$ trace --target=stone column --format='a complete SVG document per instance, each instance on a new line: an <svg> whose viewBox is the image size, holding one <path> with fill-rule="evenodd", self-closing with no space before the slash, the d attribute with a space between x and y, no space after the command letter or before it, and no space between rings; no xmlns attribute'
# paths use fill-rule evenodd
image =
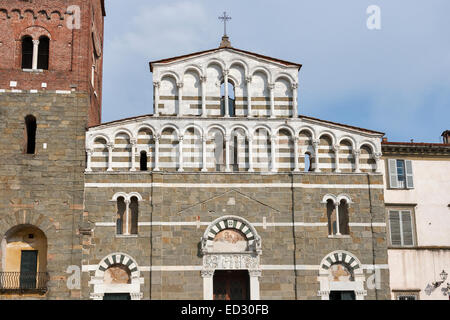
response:
<svg viewBox="0 0 450 320"><path fill-rule="evenodd" d="M214 270L203 270L201 271L201 275L203 278L203 299L206 300L213 300L213 280Z"/></svg>
<svg viewBox="0 0 450 320"><path fill-rule="evenodd" d="M293 107L292 113L292 117L297 117L298 111L298 83L294 83L293 85L292 83L293 97L293 104L292 109Z"/></svg>
<svg viewBox="0 0 450 320"><path fill-rule="evenodd" d="M178 172L182 172L184 171L183 166L183 138L185 138L181 135L179 138L179 165Z"/></svg>
<svg viewBox="0 0 450 320"><path fill-rule="evenodd" d="M159 93L160 83L159 81L155 81L154 83L153 81L154 87L154 114L155 116L159 116L159 100L160 95Z"/></svg>
<svg viewBox="0 0 450 320"><path fill-rule="evenodd" d="M312 143L314 148L314 161L315 165L314 172L320 172L319 163L319 148L320 140L318 139L314 139Z"/></svg>
<svg viewBox="0 0 450 320"><path fill-rule="evenodd" d="M381 161L382 153L378 152L379 153L375 153L374 156L376 163L376 171L377 173L381 173Z"/></svg>
<svg viewBox="0 0 450 320"><path fill-rule="evenodd" d="M225 172L229 172L231 171L230 166L230 137L231 136L227 135L224 137L225 143Z"/></svg>
<svg viewBox="0 0 450 320"><path fill-rule="evenodd" d="M130 218L129 209L130 199L125 199L126 208L125 213L125 232L122 234L126 235L129 235L130 233Z"/></svg>
<svg viewBox="0 0 450 320"><path fill-rule="evenodd" d="M136 166L136 160L135 162L136 154L136 148L137 140L133 138L133 139L130 140L131 144L132 152L131 151L131 156L132 158L130 171L136 171L135 164Z"/></svg>
<svg viewBox="0 0 450 320"><path fill-rule="evenodd" d="M270 105L271 103L270 110L270 118L274 118L275 116L275 107L274 94L275 84L272 83L268 85L268 87L270 91Z"/></svg>
<svg viewBox="0 0 450 320"><path fill-rule="evenodd" d="M154 159L155 165L153 171L160 171L159 166L159 144L161 136L158 134L154 137L155 143Z"/></svg>
<svg viewBox="0 0 450 320"><path fill-rule="evenodd" d="M361 172L360 167L359 159L360 155L360 151L358 150L354 150L353 152L355 164L355 171L356 173L360 173Z"/></svg>
<svg viewBox="0 0 450 320"><path fill-rule="evenodd" d="M252 103L251 98L252 100L251 93L251 86L252 78L251 76L247 76L246 78L247 92L247 104L248 112L247 117L253 117L252 112Z"/></svg>
<svg viewBox="0 0 450 320"><path fill-rule="evenodd" d="M91 159L94 152L94 150L92 149L87 149L86 151L87 155L86 170L84 171L89 172L91 172L92 171L91 166Z"/></svg>
<svg viewBox="0 0 450 320"><path fill-rule="evenodd" d="M271 172L275 172L277 171L276 156L277 149L276 147L276 143L277 137L275 136L271 136Z"/></svg>
<svg viewBox="0 0 450 320"><path fill-rule="evenodd" d="M204 172L208 171L207 168L207 138L208 137L204 136L202 138L202 167L201 171Z"/></svg>
<svg viewBox="0 0 450 320"><path fill-rule="evenodd" d="M254 172L253 163L253 137L251 134L248 138L249 157L249 167L248 172Z"/></svg>
<svg viewBox="0 0 450 320"><path fill-rule="evenodd" d="M182 113L183 96L183 82L179 82L177 83L178 91L178 96L179 106L177 116L180 117L181 117L183 112Z"/></svg>
<svg viewBox="0 0 450 320"><path fill-rule="evenodd" d="M229 100L228 93L229 95L228 88L228 80L229 70L225 69L223 72L224 80L224 89L225 93L224 102L225 107L224 108L224 115L225 117L229 117Z"/></svg>
<svg viewBox="0 0 450 320"><path fill-rule="evenodd" d="M32 65L32 69L35 70L37 69L38 63L38 58L39 44L39 40L32 40L33 42L33 50Z"/></svg>
<svg viewBox="0 0 450 320"><path fill-rule="evenodd" d="M336 219L336 235L341 235L340 231L339 218L339 202L335 203Z"/></svg>
<svg viewBox="0 0 450 320"><path fill-rule="evenodd" d="M250 282L250 300L260 300L260 293L259 278L261 275L261 270L249 270Z"/></svg>
<svg viewBox="0 0 450 320"><path fill-rule="evenodd" d="M299 166L299 162L298 157L299 159L298 145L299 137L295 136L293 140L294 140L294 155L295 159L294 160L294 172L299 172L300 170Z"/></svg>
<svg viewBox="0 0 450 320"><path fill-rule="evenodd" d="M337 144L333 146L333 150L335 154L335 171L336 173L340 173L341 172L340 168L339 157L339 152L340 148L339 144Z"/></svg>
<svg viewBox="0 0 450 320"><path fill-rule="evenodd" d="M206 84L207 78L206 76L202 76L201 78L200 76L202 94L202 117L207 117L206 100Z"/></svg>
<svg viewBox="0 0 450 320"><path fill-rule="evenodd" d="M108 152L108 167L107 171L113 171L112 164L112 156L114 145L113 143L109 143L107 144Z"/></svg>

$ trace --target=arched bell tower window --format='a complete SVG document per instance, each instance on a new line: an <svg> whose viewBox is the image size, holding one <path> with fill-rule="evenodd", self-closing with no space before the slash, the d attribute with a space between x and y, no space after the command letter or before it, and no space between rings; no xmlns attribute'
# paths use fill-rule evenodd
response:
<svg viewBox="0 0 450 320"><path fill-rule="evenodd" d="M22 39L22 63L21 65L22 69L32 69L33 51L33 41L31 37L29 36L24 36Z"/></svg>
<svg viewBox="0 0 450 320"><path fill-rule="evenodd" d="M50 42L49 38L45 36L41 36L39 39L38 61L38 65L37 68L39 69L48 70L49 66L49 50Z"/></svg>
<svg viewBox="0 0 450 320"><path fill-rule="evenodd" d="M29 115L25 117L25 152L28 154L35 154L36 138L36 132L37 126L35 117L31 115Z"/></svg>

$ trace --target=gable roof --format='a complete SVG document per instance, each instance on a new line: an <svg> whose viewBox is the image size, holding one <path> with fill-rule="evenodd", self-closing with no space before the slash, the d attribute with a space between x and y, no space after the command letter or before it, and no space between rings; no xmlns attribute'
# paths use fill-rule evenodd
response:
<svg viewBox="0 0 450 320"><path fill-rule="evenodd" d="M293 66L298 68L299 71L302 65L300 64L279 59L266 56L252 52L239 49L232 47L220 47L212 49L183 55L170 58L161 59L161 60L152 61L149 63L150 67L150 71L153 72L153 64L158 63L168 63L203 54L221 51L222 50L229 50L250 55L259 58L282 64L288 66Z"/></svg>

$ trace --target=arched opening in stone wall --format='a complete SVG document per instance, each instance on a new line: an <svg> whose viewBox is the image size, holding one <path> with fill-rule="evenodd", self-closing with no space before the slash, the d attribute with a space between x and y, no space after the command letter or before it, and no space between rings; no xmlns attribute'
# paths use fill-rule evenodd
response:
<svg viewBox="0 0 450 320"><path fill-rule="evenodd" d="M123 197L118 197L117 200L117 207L116 226L116 232L119 236L120 235L124 233L124 223L126 207L125 198Z"/></svg>
<svg viewBox="0 0 450 320"><path fill-rule="evenodd" d="M14 227L7 232L1 243L1 250L4 255L2 258L2 272L0 272L0 289L5 290L46 290L48 278L47 273L47 238L44 233L38 228L32 225L25 224Z"/></svg>
<svg viewBox="0 0 450 320"><path fill-rule="evenodd" d="M130 210L130 234L138 234L138 225L139 207L138 198L136 197L131 197L130 202L129 208Z"/></svg>
<svg viewBox="0 0 450 320"><path fill-rule="evenodd" d="M246 270L215 270L213 278L213 300L250 300L250 285L249 272Z"/></svg>
<svg viewBox="0 0 450 320"><path fill-rule="evenodd" d="M31 36L25 35L22 39L22 55L21 68L24 69L32 69L33 51L33 41Z"/></svg>
<svg viewBox="0 0 450 320"><path fill-rule="evenodd" d="M38 61L38 66L37 64L38 69L48 70L49 68L49 60L50 44L50 40L49 38L45 36L41 36L39 39Z"/></svg>
<svg viewBox="0 0 450 320"><path fill-rule="evenodd" d="M28 154L35 154L36 140L36 133L37 127L36 118L32 115L27 115L25 118L25 152Z"/></svg>

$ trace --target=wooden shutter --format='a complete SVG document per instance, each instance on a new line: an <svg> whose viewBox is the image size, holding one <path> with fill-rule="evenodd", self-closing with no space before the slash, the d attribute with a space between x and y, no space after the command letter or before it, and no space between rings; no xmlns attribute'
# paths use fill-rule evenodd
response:
<svg viewBox="0 0 450 320"><path fill-rule="evenodd" d="M389 174L390 188L398 188L397 168L396 160L397 159L388 159L388 166Z"/></svg>
<svg viewBox="0 0 450 320"><path fill-rule="evenodd" d="M413 245L413 238L412 219L411 212L409 211L401 211L402 232L403 244L403 245L407 246L409 245Z"/></svg>
<svg viewBox="0 0 450 320"><path fill-rule="evenodd" d="M410 160L405 160L405 165L406 181L406 185L408 189L410 189L414 188L413 177L412 165L412 161Z"/></svg>
<svg viewBox="0 0 450 320"><path fill-rule="evenodd" d="M398 246L402 244L401 237L400 216L399 211L389 211L390 234L391 236L391 245L396 246Z"/></svg>

